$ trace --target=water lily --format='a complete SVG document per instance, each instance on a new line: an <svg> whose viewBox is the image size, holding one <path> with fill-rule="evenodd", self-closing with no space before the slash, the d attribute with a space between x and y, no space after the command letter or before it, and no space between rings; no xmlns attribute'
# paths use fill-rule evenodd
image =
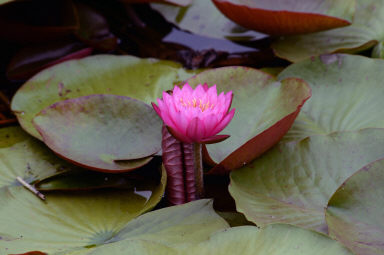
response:
<svg viewBox="0 0 384 255"><path fill-rule="evenodd" d="M185 143L209 143L221 141L229 137L228 135L216 135L220 132L227 126L234 116L235 109L229 111L233 96L232 90L226 93L223 92L218 95L216 85L209 87L207 84L199 85L193 90L189 84L185 84L181 89L176 85L171 94L163 91L163 99L157 99L158 105L152 103L153 107L157 113L162 119L172 135L179 140Z"/></svg>

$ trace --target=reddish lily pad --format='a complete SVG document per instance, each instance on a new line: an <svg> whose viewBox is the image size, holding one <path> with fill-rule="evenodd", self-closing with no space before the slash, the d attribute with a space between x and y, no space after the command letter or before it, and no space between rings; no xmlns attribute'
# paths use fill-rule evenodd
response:
<svg viewBox="0 0 384 255"><path fill-rule="evenodd" d="M327 228L324 217L324 209L333 194L343 182L362 167L384 156L384 112L377 110L384 108L384 87L382 86L384 61L358 56L340 54L317 57L291 65L278 75L280 80L289 77L298 77L307 81L312 89L312 96L304 106L292 127L277 146L249 165L232 173L231 178L230 192L236 201L237 209L246 215L248 219L260 226L271 223L287 223L326 232Z"/></svg>
<svg viewBox="0 0 384 255"><path fill-rule="evenodd" d="M326 218L330 235L352 250L355 254L364 255L373 255L384 254L384 190L383 186L384 180L384 160L379 160L361 169L347 180L335 193L330 200L326 212Z"/></svg>
<svg viewBox="0 0 384 255"><path fill-rule="evenodd" d="M267 0L250 0L246 1L238 0L213 0L216 6L230 19L244 27L272 35L289 35L316 32L349 25L354 13L355 1L353 0L342 1L322 0Z"/></svg>
<svg viewBox="0 0 384 255"><path fill-rule="evenodd" d="M117 172L133 170L149 162L151 156L161 149L161 132L162 122L150 106L140 101L123 96L107 95L91 95L59 102L50 106L37 114L33 121L37 129L42 136L45 143L59 155L74 163L87 168L100 171L112 171Z"/></svg>
<svg viewBox="0 0 384 255"><path fill-rule="evenodd" d="M290 78L278 81L274 77L270 75L252 68L238 67L226 67L205 71L187 80L188 83L193 86L200 84L206 83L210 86L216 84L218 91L228 91L232 90L234 95L231 107L236 108L235 116L222 133L230 135L231 137L220 143L206 145L209 154L205 153L208 161L212 164L219 163L210 173L223 173L240 167L248 163L260 155L278 142L289 129L304 103L311 96L311 91L308 85L302 80L294 78Z"/></svg>
<svg viewBox="0 0 384 255"><path fill-rule="evenodd" d="M380 0L366 0L364 1L356 1L356 12L351 26L334 29L327 31L303 35L282 37L272 45L275 52L278 56L293 62L297 62L313 56L338 52L355 53L369 48L384 40L384 30L382 25L384 14L384 2Z"/></svg>
<svg viewBox="0 0 384 255"><path fill-rule="evenodd" d="M81 43L72 41L64 40L65 41L43 43L36 45L25 47L19 50L13 57L7 68L7 78L14 80L26 80L28 79L41 70L65 61L75 59L79 59L88 56L92 53L92 49L87 47Z"/></svg>
<svg viewBox="0 0 384 255"><path fill-rule="evenodd" d="M199 35L216 38L243 41L265 38L267 35L253 31L252 31L240 26L224 16L215 6L212 1L202 0L193 0L191 5L180 7L163 4L159 4L155 3L151 4L151 7L161 13L166 20L178 26L182 29Z"/></svg>
<svg viewBox="0 0 384 255"><path fill-rule="evenodd" d="M173 85L190 77L197 72L189 72L181 68L179 64L168 61L163 61L152 59L142 59L130 56L96 55L77 60L67 61L44 70L33 77L22 86L13 97L11 105L12 110L16 115L23 129L32 135L42 140L42 138L33 125L32 120L36 114L45 108L57 102L72 98L96 94L110 94L126 96L144 101L149 104L155 101L157 97L161 97L162 91L172 89Z"/></svg>

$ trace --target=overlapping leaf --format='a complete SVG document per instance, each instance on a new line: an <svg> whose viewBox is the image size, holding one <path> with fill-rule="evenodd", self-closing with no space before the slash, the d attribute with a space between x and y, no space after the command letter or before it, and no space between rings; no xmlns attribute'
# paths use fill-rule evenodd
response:
<svg viewBox="0 0 384 255"><path fill-rule="evenodd" d="M356 11L352 25L347 27L329 30L329 31L315 33L304 35L282 37L272 46L278 56L288 60L294 62L308 58L311 56L336 52L357 52L371 47L379 42L384 41L384 30L382 26L384 19L384 2L379 0L368 0L364 1L357 1Z"/></svg>
<svg viewBox="0 0 384 255"><path fill-rule="evenodd" d="M349 25L354 13L355 1L353 0L290 0L253 0L249 1L235 0L213 0L217 7L229 18L244 27L269 34L276 35L284 35L310 33Z"/></svg>
<svg viewBox="0 0 384 255"><path fill-rule="evenodd" d="M245 255L305 255L309 254L314 255L351 255L352 253L335 241L321 234L287 225L273 224L261 229L256 227L248 226L238 227L219 232L211 236L209 240L201 243L181 253L181 254L190 255L196 254L203 255L217 254L224 255L238 254Z"/></svg>
<svg viewBox="0 0 384 255"><path fill-rule="evenodd" d="M322 231L327 232L324 216L324 208L332 195L345 180L363 166L384 156L384 120L383 112L376 110L384 107L382 97L384 90L382 85L384 61L349 55L331 55L316 58L292 65L285 70L279 75L280 80L287 77L299 77L305 80L312 86L312 98L303 106L302 110L291 129L279 144L260 158L231 175L230 191L236 202L238 210L244 213L248 219L259 225L263 225L273 222L284 222Z"/></svg>
<svg viewBox="0 0 384 255"><path fill-rule="evenodd" d="M27 182L31 183L48 177L58 173L76 169L77 168L60 159L39 141L31 137L18 127L10 127L0 129L0 190L7 188L21 185L16 181L16 177L21 177Z"/></svg>
<svg viewBox="0 0 384 255"><path fill-rule="evenodd" d="M194 244L206 240L213 232L228 227L227 223L213 211L211 202L207 200L201 200L180 206L171 207L152 212L132 220L136 216L152 207L158 199L163 187L157 187L151 198L141 196L136 192L101 192L90 194L65 195L53 194L47 197L47 204L42 203L23 190L15 188L11 190L8 196L0 198L0 204L6 200L10 200L6 206L0 208L0 234L3 238L0 242L0 252L19 253L28 251L37 250L51 254L111 254L107 251L121 252L116 254L137 253L137 249L143 251L150 248L143 247L146 242L150 245L176 247ZM25 221L26 217L32 221Z"/></svg>
<svg viewBox="0 0 384 255"><path fill-rule="evenodd" d="M280 140L280 139L289 129L305 101L310 97L310 89L306 83L302 80L294 78L290 78L278 81L272 76L257 70L249 68L237 67L227 67L206 71L186 81L193 86L206 83L210 86L217 84L218 91L228 91L232 90L234 95L232 107L237 109L234 117L230 124L221 132L224 134L230 134L230 138L217 144L207 145L207 149L209 154L209 161L221 164L211 171L214 173L229 171L249 162L264 152Z"/></svg>
<svg viewBox="0 0 384 255"><path fill-rule="evenodd" d="M68 61L45 70L41 72L28 81L21 87L13 98L11 106L17 117L21 125L27 132L40 139L42 138L32 124L32 120L36 114L45 108L57 102L72 98L94 94L110 94L128 96L149 103L156 100L156 98L161 96L162 91L172 89L174 84L190 77L194 73L185 71L176 63L151 59L140 59L135 57L127 56L98 55L85 58L80 60Z"/></svg>
<svg viewBox="0 0 384 255"><path fill-rule="evenodd" d="M95 170L120 172L132 170L148 163L152 155L158 152L161 147L161 132L162 122L150 106L142 102L128 97L111 95L91 95L59 102L41 111L33 120L36 127L42 136L45 143L59 155L81 166Z"/></svg>
<svg viewBox="0 0 384 255"><path fill-rule="evenodd" d="M326 218L330 235L338 240L348 247L358 255L373 255L384 254L384 224L383 220L384 216L384 191L383 187L384 179L384 161L380 160L369 165L361 169L344 183L336 192L329 201L326 213Z"/></svg>
<svg viewBox="0 0 384 255"><path fill-rule="evenodd" d="M256 32L248 30L238 25L225 17L214 5L211 0L194 0L190 6L180 7L154 3L150 6L161 13L168 21L178 25L181 29L189 31L199 35L223 39L222 38L237 40L248 40L264 38L266 35Z"/></svg>

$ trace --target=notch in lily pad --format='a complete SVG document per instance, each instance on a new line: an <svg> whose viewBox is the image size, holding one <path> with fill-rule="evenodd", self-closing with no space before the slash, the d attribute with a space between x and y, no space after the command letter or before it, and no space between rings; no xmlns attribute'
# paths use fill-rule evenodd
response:
<svg viewBox="0 0 384 255"><path fill-rule="evenodd" d="M45 143L60 156L76 164L89 169L104 172L123 172L132 170L147 164L160 149L161 139L161 122L151 107L143 102L128 97L112 95L90 95L58 102L41 111L33 120L35 126L42 136Z"/></svg>

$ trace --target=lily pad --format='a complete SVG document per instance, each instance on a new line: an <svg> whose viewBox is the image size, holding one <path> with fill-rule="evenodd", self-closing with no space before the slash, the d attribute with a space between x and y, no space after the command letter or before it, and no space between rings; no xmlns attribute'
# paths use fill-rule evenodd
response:
<svg viewBox="0 0 384 255"><path fill-rule="evenodd" d="M384 21L384 2L380 0L368 0L364 1L356 1L356 11L353 22L351 26L315 33L304 35L282 37L272 45L275 52L279 57L295 62L314 56L336 52L346 52L348 53L361 51L369 48L384 40L384 30L382 25Z"/></svg>
<svg viewBox="0 0 384 255"><path fill-rule="evenodd" d="M24 84L17 92L12 100L11 107L24 130L37 138L42 139L42 138L33 125L32 120L36 114L45 108L57 102L73 98L95 94L109 94L125 96L141 100L148 104L156 100L157 97L161 97L162 91L172 89L174 84L186 79L193 75L195 72L189 72L181 68L179 64L168 61L163 61L152 59L142 59L130 56L97 55L88 57L78 60L74 60L65 62L44 70L36 75Z"/></svg>
<svg viewBox="0 0 384 255"><path fill-rule="evenodd" d="M59 102L50 106L37 114L33 121L37 129L42 136L45 143L60 156L76 164L93 170L121 172L135 169L149 162L150 156L158 152L161 147L161 133L162 123L152 108L143 102L122 96L108 95L91 95Z"/></svg>
<svg viewBox="0 0 384 255"><path fill-rule="evenodd" d="M312 89L313 94L310 100L304 105L300 114L285 139L291 139L298 140L312 135L327 134L340 131L354 131L366 128L384 128L384 112L376 110L384 108L384 101L381 99L384 94L384 87L381 85L384 78L383 68L384 64L383 60L351 55L341 54L336 54L332 55L325 55L309 59L290 66L280 73L279 79L283 79L289 77L298 77L308 82Z"/></svg>
<svg viewBox="0 0 384 255"><path fill-rule="evenodd" d="M249 165L231 174L230 193L235 199L238 210L245 214L248 219L261 226L270 223L280 222L293 224L327 233L327 228L324 218L324 209L332 195L343 182L362 167L384 156L384 117L383 112L376 110L384 107L382 97L384 90L382 85L384 61L371 59L365 57L348 55L330 55L310 59L290 66L279 75L279 79L290 77L300 77L309 83L312 89L312 97L303 107L292 127L277 146Z"/></svg>
<svg viewBox="0 0 384 255"><path fill-rule="evenodd" d="M292 226L288 225L273 224L261 229L256 227L248 226L237 227L216 233L208 240L186 250L180 254L190 255L194 254L205 255L215 254L226 255L238 254L245 255L305 255L309 254L314 255L351 255L353 254L337 242L324 235Z"/></svg>
<svg viewBox="0 0 384 255"><path fill-rule="evenodd" d="M236 209L245 215L248 219L260 227L270 223L287 223L327 233L327 227L325 221L324 209L332 195L345 180L363 166L384 156L384 129L367 129L356 132L337 132L329 135L317 136L312 136L299 141L282 142L249 165L231 173L231 183L228 189L236 202Z"/></svg>
<svg viewBox="0 0 384 255"><path fill-rule="evenodd" d="M355 1L353 0L342 1L326 0L250 0L246 1L240 0L213 0L216 6L230 19L244 27L272 35L289 35L316 32L349 25L354 13Z"/></svg>
<svg viewBox="0 0 384 255"><path fill-rule="evenodd" d="M190 6L180 7L172 6L164 4L152 3L151 7L159 12L170 22L180 27L181 29L186 30L199 35L216 38L242 41L259 39L267 37L267 35L246 29L238 25L224 16L215 6L212 1L202 0L194 0Z"/></svg>
<svg viewBox="0 0 384 255"><path fill-rule="evenodd" d="M77 169L77 167L69 164L65 161L60 159L39 141L31 137L27 134L19 127L0 128L0 190L7 188L21 185L15 178L19 176L28 183L32 183L41 180L59 173Z"/></svg>
<svg viewBox="0 0 384 255"><path fill-rule="evenodd" d="M346 181L335 193L330 200L326 212L326 218L328 225L330 235L338 240L357 254L366 255L373 255L384 254L384 198L384 191L383 187L384 179L384 161L380 160L369 165L361 169Z"/></svg>
<svg viewBox="0 0 384 255"><path fill-rule="evenodd" d="M4 238L0 240L0 251L10 253L18 253L36 250L52 254L111 254L101 252L105 250L117 250L121 247L125 248L123 254L129 253L145 242L172 247L176 247L195 244L207 240L212 233L228 227L228 224L213 211L211 200L200 200L192 203L167 208L148 213L137 218L133 218L151 208L159 199L164 190L164 186L156 188L151 198L141 196L131 191L108 191L70 195L50 194L47 198L47 203L43 203L27 192L16 188L12 189L8 195L0 198L0 205L3 200L12 200L4 207L0 208L1 236Z"/></svg>
<svg viewBox="0 0 384 255"><path fill-rule="evenodd" d="M220 163L210 173L217 173L226 172L242 166L248 163L277 143L288 130L299 112L301 107L304 103L311 95L311 91L307 84L302 80L294 78L290 78L278 81L273 76L255 69L243 67L226 67L205 71L186 81L192 86L205 83L209 85L217 84L218 91L228 91L232 90L234 95L232 107L237 109L234 117L230 123L222 132L223 133L232 136L226 140L217 144L207 145L209 156L208 161L212 163Z"/></svg>

